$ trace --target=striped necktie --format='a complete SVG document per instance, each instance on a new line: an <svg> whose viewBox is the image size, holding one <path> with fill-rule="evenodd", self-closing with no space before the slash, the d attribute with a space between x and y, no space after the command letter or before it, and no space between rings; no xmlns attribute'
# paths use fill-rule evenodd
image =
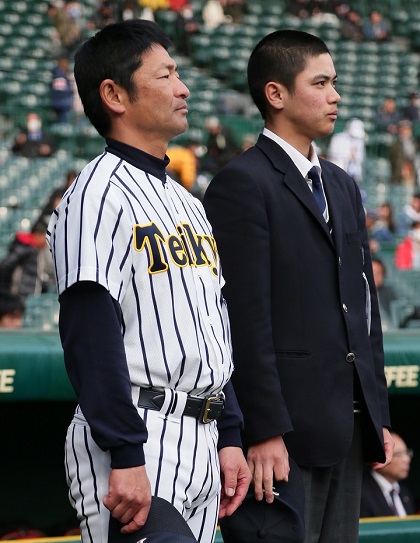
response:
<svg viewBox="0 0 420 543"><path fill-rule="evenodd" d="M327 219L326 201L321 182L319 175L315 166L310 169L308 173L308 177L312 182L312 192L320 210L323 215L325 220Z"/></svg>

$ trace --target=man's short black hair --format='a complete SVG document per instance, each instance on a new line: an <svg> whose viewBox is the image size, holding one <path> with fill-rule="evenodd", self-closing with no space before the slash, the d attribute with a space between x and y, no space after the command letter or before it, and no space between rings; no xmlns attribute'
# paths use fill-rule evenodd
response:
<svg viewBox="0 0 420 543"><path fill-rule="evenodd" d="M74 73L79 95L86 115L101 136L106 137L110 129L110 119L101 99L99 89L102 82L106 79L110 79L125 89L132 100L136 99L136 91L133 80L133 73L142 65L142 55L156 45L160 45L167 50L171 44L171 40L161 28L154 22L138 19L133 19L125 21L107 25L84 43L75 54Z"/></svg>

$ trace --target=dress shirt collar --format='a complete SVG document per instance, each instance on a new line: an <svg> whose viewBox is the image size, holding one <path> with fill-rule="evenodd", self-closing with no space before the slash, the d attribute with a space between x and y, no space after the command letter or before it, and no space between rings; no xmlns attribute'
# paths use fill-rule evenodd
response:
<svg viewBox="0 0 420 543"><path fill-rule="evenodd" d="M375 480L379 486L385 498L390 506L394 505L394 506L397 511L398 516L403 517L407 514L403 503L400 496L400 486L398 482L391 483L384 478L379 472L372 471L372 476ZM397 493L393 501L390 493L392 490L396 490Z"/></svg>
<svg viewBox="0 0 420 543"><path fill-rule="evenodd" d="M375 471L371 471L372 477L373 477L381 489L385 496L390 496L390 492L394 489L399 493L400 489L400 485L396 481L395 483L391 483L383 476L379 473Z"/></svg>
<svg viewBox="0 0 420 543"><path fill-rule="evenodd" d="M308 171L315 165L321 178L321 169L318 157L313 143L311 144L310 161L296 149L287 142L265 127L262 134L271 139L279 145L290 157L304 178L307 178Z"/></svg>

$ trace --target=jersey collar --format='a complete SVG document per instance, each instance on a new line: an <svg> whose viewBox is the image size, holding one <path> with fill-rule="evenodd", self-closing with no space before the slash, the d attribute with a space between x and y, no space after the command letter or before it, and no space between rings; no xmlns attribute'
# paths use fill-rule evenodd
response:
<svg viewBox="0 0 420 543"><path fill-rule="evenodd" d="M164 182L166 178L166 168L169 163L169 159L166 155L164 159L160 159L141 150L121 142L108 138L106 140L107 146L105 150L121 158L136 167L150 174Z"/></svg>

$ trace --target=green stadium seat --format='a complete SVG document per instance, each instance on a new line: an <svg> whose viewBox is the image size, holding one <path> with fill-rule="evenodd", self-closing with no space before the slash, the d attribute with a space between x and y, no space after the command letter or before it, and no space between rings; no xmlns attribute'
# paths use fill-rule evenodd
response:
<svg viewBox="0 0 420 543"><path fill-rule="evenodd" d="M28 24L33 26L35 29L40 26L44 24L45 24L45 17L38 13L28 13L25 15L25 19Z"/></svg>
<svg viewBox="0 0 420 543"><path fill-rule="evenodd" d="M28 8L28 2L22 0L22 1L11 2L10 9L19 13L26 13L26 12Z"/></svg>
<svg viewBox="0 0 420 543"><path fill-rule="evenodd" d="M11 26L17 26L22 22L20 14L12 11L7 11L3 14L2 19L3 17L2 24L2 32L8 34L12 34L9 30L10 25ZM6 31L5 29L6 26Z"/></svg>
<svg viewBox="0 0 420 543"><path fill-rule="evenodd" d="M337 52L343 54L350 52L352 53L356 53L360 51L362 49L359 47L361 43L357 43L351 40L341 40L338 45L338 47Z"/></svg>
<svg viewBox="0 0 420 543"><path fill-rule="evenodd" d="M253 15L257 16L261 15L264 10L264 6L262 3L256 2L248 2L247 5L245 17L244 21L247 22L247 16L249 15Z"/></svg>
<svg viewBox="0 0 420 543"><path fill-rule="evenodd" d="M406 319L414 310L414 306L408 302L405 298L394 300L390 303L391 320L393 328L398 329L402 326L401 325Z"/></svg>
<svg viewBox="0 0 420 543"><path fill-rule="evenodd" d="M175 26L178 15L175 11L169 10L165 10L161 9L156 11L155 18L156 22L160 25L163 30L173 39L176 33L176 29Z"/></svg>
<svg viewBox="0 0 420 543"><path fill-rule="evenodd" d="M211 68L214 74L218 77L222 79L226 77L229 71L230 67L230 62L232 54L230 48L226 46L219 46L213 50L211 61Z"/></svg>
<svg viewBox="0 0 420 543"><path fill-rule="evenodd" d="M259 17L259 25L264 28L268 28L272 27L273 29L277 29L281 28L284 24L284 19L282 15L283 14L264 14ZM269 34L269 31L265 32Z"/></svg>
<svg viewBox="0 0 420 543"><path fill-rule="evenodd" d="M240 115L233 115L231 116L221 116L220 118L223 125L229 127L232 134L238 145L240 145L243 139L244 135L249 134L253 134L257 136L261 131L263 127L263 122L261 118L247 118Z"/></svg>
<svg viewBox="0 0 420 543"><path fill-rule="evenodd" d="M212 40L211 35L207 34L196 34L191 37L190 42L192 54L192 57L196 65L200 67L209 66L212 58Z"/></svg>
<svg viewBox="0 0 420 543"><path fill-rule="evenodd" d="M246 72L248 63L247 59L242 59L238 58L233 60L230 66L230 70L227 77L227 84L232 88L236 90L242 91L246 91L248 89L248 85L246 76Z"/></svg>
<svg viewBox="0 0 420 543"><path fill-rule="evenodd" d="M245 51L249 58L251 52L255 46L257 42L255 37L245 34L239 34L234 37L232 45L236 49L243 51Z"/></svg>
<svg viewBox="0 0 420 543"><path fill-rule="evenodd" d="M58 328L59 312L59 304L57 294L54 292L32 295L27 298L25 304L25 310L23 322L23 328L28 329L47 331L53 330Z"/></svg>
<svg viewBox="0 0 420 543"><path fill-rule="evenodd" d="M35 36L37 33L36 27L30 24L20 24L16 30L19 35L29 37L29 38Z"/></svg>
<svg viewBox="0 0 420 543"><path fill-rule="evenodd" d="M263 5L263 13L269 15L282 15L285 11L286 6L286 2L285 2L281 0L266 0L262 3Z"/></svg>

